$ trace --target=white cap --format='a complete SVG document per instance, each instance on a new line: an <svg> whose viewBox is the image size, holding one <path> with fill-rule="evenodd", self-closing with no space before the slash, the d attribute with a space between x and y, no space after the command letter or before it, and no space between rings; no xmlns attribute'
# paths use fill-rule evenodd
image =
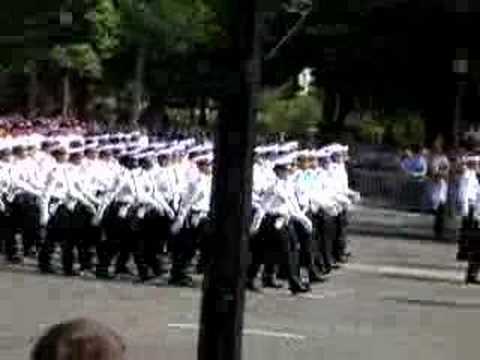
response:
<svg viewBox="0 0 480 360"><path fill-rule="evenodd" d="M331 151L330 147L324 147L315 151L314 153L317 158L328 158L332 155L332 151Z"/></svg>

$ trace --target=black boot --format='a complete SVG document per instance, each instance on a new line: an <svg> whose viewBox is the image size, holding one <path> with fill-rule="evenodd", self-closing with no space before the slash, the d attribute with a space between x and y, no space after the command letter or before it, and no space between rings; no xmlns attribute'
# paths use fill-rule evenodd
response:
<svg viewBox="0 0 480 360"><path fill-rule="evenodd" d="M272 276L266 276L262 278L263 287L268 288L278 289L283 288L283 284L276 279L275 275L270 275Z"/></svg>
<svg viewBox="0 0 480 360"><path fill-rule="evenodd" d="M312 265L309 269L309 278L310 282L315 283L319 283L324 282L326 281L322 274L322 273L316 266Z"/></svg>
<svg viewBox="0 0 480 360"><path fill-rule="evenodd" d="M293 295L295 295L299 293L305 293L310 291L310 287L307 285L302 284L300 280L298 278L294 278L289 280L289 289Z"/></svg>

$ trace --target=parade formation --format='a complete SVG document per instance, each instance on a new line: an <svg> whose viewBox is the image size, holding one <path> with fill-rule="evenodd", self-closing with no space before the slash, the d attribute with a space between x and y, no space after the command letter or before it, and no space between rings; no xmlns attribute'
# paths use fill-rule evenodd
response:
<svg viewBox="0 0 480 360"><path fill-rule="evenodd" d="M102 279L110 279L121 273L131 274L142 281L166 275L171 285L192 286L193 264L200 274L209 260L211 232L209 222L212 174L213 146L209 140L181 137L175 139L149 136L140 132L89 134L80 133L42 134L38 132L6 137L0 141L1 213L1 231L2 249L8 262L15 264L22 263L24 256L37 258L39 271L46 274L58 272L51 257L60 249L62 274L73 276L91 273ZM349 255L346 231L348 210L360 199L359 194L349 189L345 163L348 159L348 147L333 143L318 149L301 149L296 141L278 144L264 144L255 148L252 214L250 233L251 261L248 268L248 289L259 290L257 279L263 264L262 286L276 288L283 287L278 278L287 280L291 293L307 292L310 283L322 281L327 274L346 261ZM130 264L132 259L136 269L132 274Z"/></svg>

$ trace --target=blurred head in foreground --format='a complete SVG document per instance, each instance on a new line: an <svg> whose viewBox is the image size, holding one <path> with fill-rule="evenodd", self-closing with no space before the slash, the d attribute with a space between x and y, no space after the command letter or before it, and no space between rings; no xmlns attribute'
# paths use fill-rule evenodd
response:
<svg viewBox="0 0 480 360"><path fill-rule="evenodd" d="M125 346L123 340L115 331L96 321L87 319L77 319L54 325L38 340L33 349L31 355L31 360L125 360Z"/></svg>

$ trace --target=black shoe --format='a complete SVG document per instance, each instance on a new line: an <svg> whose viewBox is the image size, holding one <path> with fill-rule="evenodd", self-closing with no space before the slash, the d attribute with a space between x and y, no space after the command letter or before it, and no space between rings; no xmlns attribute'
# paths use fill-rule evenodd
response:
<svg viewBox="0 0 480 360"><path fill-rule="evenodd" d="M313 268L309 270L309 278L310 282L315 283L321 283L326 281L326 280L318 270L314 268Z"/></svg>
<svg viewBox="0 0 480 360"><path fill-rule="evenodd" d="M465 280L465 284L480 284L480 280L478 280L477 276L475 274L471 274L467 273Z"/></svg>
<svg viewBox="0 0 480 360"><path fill-rule="evenodd" d="M41 266L40 268L39 266L40 273L45 274L55 274L55 271L49 266Z"/></svg>
<svg viewBox="0 0 480 360"><path fill-rule="evenodd" d="M465 252L458 252L456 256L457 261L467 261L468 259L468 254Z"/></svg>
<svg viewBox="0 0 480 360"><path fill-rule="evenodd" d="M31 248L33 249L30 249L26 251L25 250L24 257L32 258L30 259L36 259L37 255L37 250L35 248Z"/></svg>
<svg viewBox="0 0 480 360"><path fill-rule="evenodd" d="M276 278L267 277L269 278L265 278L262 280L263 286L264 288L268 288L279 289L283 288L283 284L275 279Z"/></svg>
<svg viewBox="0 0 480 360"><path fill-rule="evenodd" d="M332 271L332 267L330 264L329 266L325 266L322 270L322 274L325 275L327 275L331 273Z"/></svg>
<svg viewBox="0 0 480 360"><path fill-rule="evenodd" d="M171 277L168 283L170 285L182 287L193 287L194 285L193 279L190 276L186 275L180 275L182 276L177 276Z"/></svg>
<svg viewBox="0 0 480 360"><path fill-rule="evenodd" d="M15 265L18 264L22 263L22 258L20 256L16 255L12 256L11 256L7 258L8 262Z"/></svg>
<svg viewBox="0 0 480 360"><path fill-rule="evenodd" d="M289 290L291 291L292 295L295 295L301 293L305 293L310 291L310 287L302 284L298 281L295 281L290 284Z"/></svg>
<svg viewBox="0 0 480 360"><path fill-rule="evenodd" d="M135 273L134 275L133 271L126 267L120 267L115 270L115 274L118 275L122 275L135 276Z"/></svg>
<svg viewBox="0 0 480 360"><path fill-rule="evenodd" d="M142 283L144 283L156 278L156 276L149 274L148 275L144 275L139 277L137 281L137 282Z"/></svg>
<svg viewBox="0 0 480 360"><path fill-rule="evenodd" d="M111 280L115 278L115 276L111 274L107 271L103 270L98 270L95 272L95 276L99 279L107 280Z"/></svg>
<svg viewBox="0 0 480 360"><path fill-rule="evenodd" d="M64 275L70 277L75 277L80 275L80 272L76 270L72 270L68 269L69 270L64 270Z"/></svg>

